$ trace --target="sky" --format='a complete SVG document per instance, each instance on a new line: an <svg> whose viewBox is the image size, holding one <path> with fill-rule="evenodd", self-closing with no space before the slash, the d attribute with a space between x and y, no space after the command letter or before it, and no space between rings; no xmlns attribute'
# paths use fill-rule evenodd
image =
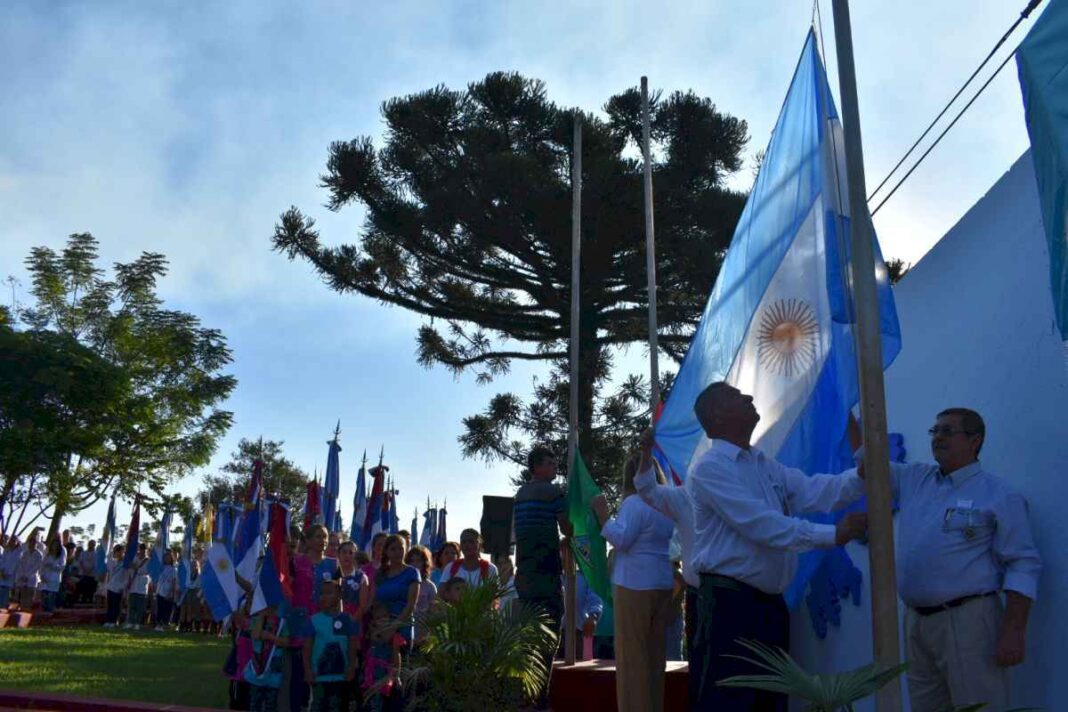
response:
<svg viewBox="0 0 1068 712"><path fill-rule="evenodd" d="M343 514L349 518L359 457L383 446L397 485L403 524L428 500L448 504L451 539L480 520L482 495L508 495L514 467L463 459L457 441L463 417L480 411L497 392L527 393L546 368L522 363L490 385L415 363L418 316L362 297L332 293L303 262L290 262L269 248L273 228L283 210L294 204L316 219L326 243L357 242L363 215L357 207L335 214L322 207L328 196L317 186L330 142L368 135L381 140L381 102L442 84L456 89L501 69L543 80L554 102L598 112L607 98L648 76L653 90L693 90L750 125L749 158L766 145L812 18L809 1L635 3L628 1L293 3L235 0L223 3L63 2L8 1L0 11L0 274L28 282L21 262L35 245L60 249L71 232L91 232L100 240L103 262L128 261L147 249L168 255L171 273L159 285L167 306L192 312L227 336L239 385L226 405L235 421L205 474L223 464L241 437L285 440L285 454L308 471L325 468L328 437L341 419ZM1006 29L1026 3L997 0L899 0L893 3L853 3L853 38L868 187L874 188ZM929 158L874 219L884 254L915 263L1028 147L1015 64L1011 62ZM830 1L822 0L824 39L833 92L838 93ZM99 504L67 524L103 524L104 506ZM621 368L645 371L640 350L631 349ZM192 494L199 488L200 474L176 483L172 490ZM753 177L747 166L731 182L746 189ZM1006 44L1011 48L1023 37L1033 17ZM128 519L129 503L121 503L119 521Z"/></svg>

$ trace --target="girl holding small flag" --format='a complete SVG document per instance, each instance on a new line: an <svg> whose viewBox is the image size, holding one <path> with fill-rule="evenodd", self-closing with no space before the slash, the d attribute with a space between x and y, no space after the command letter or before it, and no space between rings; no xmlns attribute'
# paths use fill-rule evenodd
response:
<svg viewBox="0 0 1068 712"><path fill-rule="evenodd" d="M31 532L21 550L21 554L15 572L15 585L18 590L17 599L20 610L31 610L39 583L39 575L44 556L44 547L39 541L40 528L35 528Z"/></svg>
<svg viewBox="0 0 1068 712"><path fill-rule="evenodd" d="M148 593L148 589L151 578L147 570L148 559L147 554L147 546L143 543L138 546L137 555L129 572L130 582L128 596L126 628L140 629L143 622Z"/></svg>
<svg viewBox="0 0 1068 712"><path fill-rule="evenodd" d="M129 579L128 570L123 567L123 560L126 546L117 543L112 550L112 557L107 566L106 586L107 602L107 612L104 627L113 628L117 626L123 597Z"/></svg>
<svg viewBox="0 0 1068 712"><path fill-rule="evenodd" d="M63 573L66 563L66 552L58 538L53 538L48 542L47 552L42 561L40 572L40 589L42 593L42 607L45 612L54 612L56 605L57 594L60 590Z"/></svg>
<svg viewBox="0 0 1068 712"><path fill-rule="evenodd" d="M163 560L163 567L160 573L156 588L156 630L162 632L169 626L178 596L178 581L177 572L174 563L174 554L169 550L164 553Z"/></svg>

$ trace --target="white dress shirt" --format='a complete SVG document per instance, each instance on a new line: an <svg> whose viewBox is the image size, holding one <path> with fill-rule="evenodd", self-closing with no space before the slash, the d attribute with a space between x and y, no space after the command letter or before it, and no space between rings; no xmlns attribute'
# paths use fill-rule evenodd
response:
<svg viewBox="0 0 1068 712"><path fill-rule="evenodd" d="M723 440L712 440L711 447L691 466L686 485L692 501L695 530L693 566L698 573L729 576L770 594L782 593L790 584L797 570L797 553L809 550L834 547L836 530L834 525L820 524L798 518L796 514L831 511L856 501L864 494L864 485L854 470L838 475L807 475L801 470L785 467L756 448L745 450Z"/></svg>
<svg viewBox="0 0 1068 712"><path fill-rule="evenodd" d="M935 606L965 596L982 594L1002 589L1015 591L1031 599L1036 599L1041 560L1032 537L1026 500L1011 489L1005 481L983 470L980 463L976 462L943 476L936 464L891 464L891 486L899 505L897 544L897 582L900 596L909 606Z"/></svg>
<svg viewBox="0 0 1068 712"><path fill-rule="evenodd" d="M632 590L672 589L674 584L672 568L668 556L669 546L674 526L671 520L644 503L640 497L631 495L625 498L617 516L607 521L602 529L602 535L614 547L615 557L612 574L612 583Z"/></svg>
<svg viewBox="0 0 1068 712"><path fill-rule="evenodd" d="M687 584L695 588L700 586L699 574L693 564L694 541L695 535L693 509L689 494L685 488L672 485L659 485L656 479L655 470L651 467L635 475L634 483L640 498L651 507L673 521L677 530L682 559L682 575Z"/></svg>

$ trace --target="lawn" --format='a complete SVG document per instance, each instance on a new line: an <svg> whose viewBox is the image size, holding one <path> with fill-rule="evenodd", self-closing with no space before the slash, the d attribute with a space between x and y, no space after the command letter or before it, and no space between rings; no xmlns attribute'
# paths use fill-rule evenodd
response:
<svg viewBox="0 0 1068 712"><path fill-rule="evenodd" d="M80 626L65 628L0 629L0 687L47 692L226 708L228 683L220 671L229 651L229 640L204 635L106 630L97 627Z"/></svg>

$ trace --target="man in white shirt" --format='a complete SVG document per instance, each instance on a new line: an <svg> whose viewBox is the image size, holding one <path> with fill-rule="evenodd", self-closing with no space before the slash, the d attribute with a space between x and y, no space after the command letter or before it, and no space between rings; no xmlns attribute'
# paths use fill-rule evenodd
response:
<svg viewBox="0 0 1068 712"><path fill-rule="evenodd" d="M749 444L759 417L751 397L720 381L707 387L698 397L693 410L712 445L691 465L686 484L693 506L695 533L692 566L700 576L697 620L689 674L698 678L692 681L691 710L752 710L786 712L787 696L742 688L717 687L716 682L734 675L760 673L758 669L729 655L752 656L736 640L746 639L789 650L789 615L782 595L796 573L799 552L833 547L864 536L868 525L865 513L848 514L837 525L821 524L798 518L796 514L832 511L854 502L864 494L863 481L855 474L809 476L799 470L785 467Z"/></svg>
<svg viewBox="0 0 1068 712"><path fill-rule="evenodd" d="M455 578L461 578L472 588L480 586L487 580L498 577L498 569L494 564L482 558L482 538L479 531L472 529L466 529L461 533L460 542L462 558L452 563L447 569L442 580L451 580Z"/></svg>

